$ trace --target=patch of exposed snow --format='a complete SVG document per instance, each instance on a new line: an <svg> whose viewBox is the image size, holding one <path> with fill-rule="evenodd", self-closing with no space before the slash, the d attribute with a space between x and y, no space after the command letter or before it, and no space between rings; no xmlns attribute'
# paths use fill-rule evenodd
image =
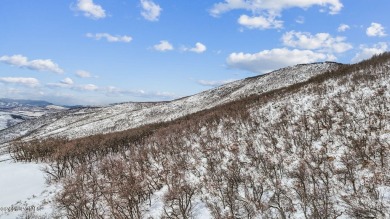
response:
<svg viewBox="0 0 390 219"><path fill-rule="evenodd" d="M56 190L55 186L48 187L45 179L45 175L41 169L45 167L45 164L27 163L16 163L10 160L8 156L1 156L0 160L7 160L0 162L0 218L5 219L13 219L22 214L23 211L32 209L35 214L43 215L47 215L51 213L52 209L49 203L51 199L54 195Z"/></svg>

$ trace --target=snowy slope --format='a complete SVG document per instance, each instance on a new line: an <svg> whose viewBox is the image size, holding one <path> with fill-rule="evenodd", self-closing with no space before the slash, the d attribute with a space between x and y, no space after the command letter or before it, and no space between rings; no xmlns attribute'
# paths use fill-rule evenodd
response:
<svg viewBox="0 0 390 219"><path fill-rule="evenodd" d="M8 156L0 156L0 160L7 160L0 162L0 208L0 219L11 219L18 218L19 215L29 212L41 215L50 214L52 209L49 204L50 200L54 195L56 190L55 186L47 186L44 172L41 170L46 166L45 164L27 163L16 163L13 161L8 159Z"/></svg>
<svg viewBox="0 0 390 219"><path fill-rule="evenodd" d="M267 94L248 97L202 112L158 126L106 135L102 135L68 141L54 141L26 144L24 154L37 156L36 160L46 160L50 166L48 172L55 177L60 177L61 190L57 194L55 204L69 218L80 218L81 212L93 218L130 218L134 213L139 218L273 218L374 218L385 219L390 218L390 88L390 55L385 63L372 62L348 66L337 71L314 78L306 83L295 84ZM247 92L260 89L250 85L262 78L249 78L245 83L235 82L236 86L225 86L206 92L212 97L218 93L222 95L227 88L230 97L245 95L239 91L247 87ZM115 108L120 112L124 105L136 112L156 107L160 109L166 105L185 100L190 102L191 97L167 103L157 103L143 108L136 104L127 104L108 107L104 110ZM84 109L93 113L104 108ZM208 101L207 95L202 101Z"/></svg>
<svg viewBox="0 0 390 219"><path fill-rule="evenodd" d="M55 113L61 111L67 110L68 108L60 106L53 105L53 104L45 101L29 100L10 99L6 98L0 98L0 130L2 130L24 121L39 117L46 114Z"/></svg>
<svg viewBox="0 0 390 219"><path fill-rule="evenodd" d="M12 114L8 112L1 112L0 110L0 130L5 129L13 125L24 121L23 119L12 117Z"/></svg>
<svg viewBox="0 0 390 219"><path fill-rule="evenodd" d="M14 125L22 122L40 117L44 115L49 114L55 113L67 110L67 108L59 106L52 105L42 106L11 106L9 105L5 108L3 104L3 108L0 109L0 130L2 130L10 127Z"/></svg>
<svg viewBox="0 0 390 219"><path fill-rule="evenodd" d="M12 105L14 111L1 113L0 120L5 126L12 113L38 118L29 120L9 128L0 132L0 139L4 141L28 134L32 136L43 137L57 135L63 135L73 138L104 132L112 132L159 121L168 121L192 113L247 96L268 91L306 80L311 77L325 71L338 68L340 64L328 63L319 63L308 65L300 65L279 70L267 75L250 78L238 81L192 96L170 102L152 103L129 103L117 104L105 107L83 108L66 110L48 106L45 108L60 110L56 113L46 115L42 110L33 110ZM8 155L2 155L0 159L0 178L5 179L0 184L1 207L14 207L18 209L24 209L29 206L42 207L36 214L43 215L50 213L50 201L53 197L56 188L45 186L45 175L41 172L45 164L31 164L15 163L9 159ZM155 193L152 205L147 215L157 218L163 212L163 201L165 193L164 189ZM211 218L203 202L198 200L196 218ZM0 212L0 218L14 218L24 212L19 210L12 212Z"/></svg>
<svg viewBox="0 0 390 219"><path fill-rule="evenodd" d="M158 121L167 121L194 112L239 99L239 104L217 108L169 123L139 141L125 140L123 151L105 154L96 147L92 148L88 156L83 155L83 139L73 144L55 146L70 152L65 154L75 159L57 160L60 165L63 161L76 166L76 171L71 170L61 183L62 188L56 192L64 197L57 204L61 207L68 207L63 213L70 215L73 206L85 207L83 211L108 218L113 218L118 206L128 207L129 192L141 192L139 205L143 218L159 218L180 213L178 200L188 200L190 204L186 212L190 218L375 218L390 218L390 204L389 165L390 157L390 98L390 58L382 65L362 65L358 68L353 66L340 70L336 78L329 75L267 95L244 99L242 97L258 94L303 81L317 74L340 65L332 63L321 63L284 68L268 75L241 80L192 96L170 102L152 103L126 103L103 107L76 109L42 117L32 122L26 122L3 131L0 135L16 127L22 128L22 132L39 137L62 135L74 138L88 134L76 132L98 133L102 131L108 132ZM14 163L8 162L0 166L0 170L10 169L23 174ZM34 194L44 189L40 178L30 178L38 184ZM15 188L15 184L5 183L5 187ZM31 165L31 171L36 171L39 165ZM84 205L84 201L95 206L92 212L89 205ZM105 192L107 196L101 196L99 192ZM53 164L52 174L57 170ZM93 146L86 141L84 146ZM72 153L75 149L82 154ZM54 162L48 155L48 162ZM22 199L27 196L18 193ZM0 192L8 193L0 187Z"/></svg>
<svg viewBox="0 0 390 219"><path fill-rule="evenodd" d="M87 168L76 174L71 173L61 192L66 198L59 200L59 205L67 207L67 214L73 214L69 200L74 194L89 198L85 202L97 204L94 211L84 207L84 211L109 218L118 213L116 206L140 208L142 218L212 218L374 218L390 219L390 107L390 60L383 65L352 67L345 71L340 71L338 77L327 76L313 81L276 92L271 96L264 95L246 99L231 107L221 107L170 123L140 141L128 141L121 152L103 155L99 152L86 162ZM76 148L82 151L82 140L76 143ZM88 147L102 136L83 145ZM93 153L99 149L94 147L89 152ZM103 192L108 196L95 196ZM189 203L187 208L183 208L183 203ZM136 199L129 202L129 196ZM130 215L125 212L121 215Z"/></svg>
<svg viewBox="0 0 390 219"><path fill-rule="evenodd" d="M29 137L36 137L65 136L69 138L75 138L87 136L100 133L106 133L125 130L147 124L171 120L225 103L239 99L253 94L257 94L284 87L295 83L304 81L323 72L339 68L341 64L326 62L328 63L318 63L298 65L281 69L265 75L245 79L237 81L191 96L168 102L152 103L128 103L120 104L104 107L76 109L46 116L33 120L27 121L6 130L0 131L0 144L22 136Z"/></svg>

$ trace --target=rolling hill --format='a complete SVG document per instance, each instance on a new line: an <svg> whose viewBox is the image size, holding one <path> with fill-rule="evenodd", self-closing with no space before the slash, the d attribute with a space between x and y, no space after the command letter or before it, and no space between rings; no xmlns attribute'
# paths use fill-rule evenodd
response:
<svg viewBox="0 0 390 219"><path fill-rule="evenodd" d="M25 100L14 99L0 98L0 130L8 128L16 124L48 114L59 112L68 109L67 107L57 106L51 103L45 101Z"/></svg>
<svg viewBox="0 0 390 219"><path fill-rule="evenodd" d="M21 141L16 141L9 145L9 153L14 160L20 162L40 162L46 165L44 171L50 184L60 187L50 201L55 208L49 217L84 218L384 218L390 218L390 53L385 53L357 64L317 63L289 67L264 75L238 81L192 96L169 102L151 103L124 103L106 107L77 109L50 115L16 125L1 132L3 143L22 136Z"/></svg>
<svg viewBox="0 0 390 219"><path fill-rule="evenodd" d="M83 137L95 134L115 132L137 127L148 124L173 120L199 111L207 109L252 95L256 95L304 81L319 74L337 69L342 65L337 63L329 62L324 63L318 63L298 65L278 70L268 74L236 81L195 95L168 102L144 103L128 103L116 104L105 107L84 108L74 109L44 116L37 119L25 122L6 130L0 131L0 144L19 137L30 138L55 137L59 136L71 138L76 138Z"/></svg>

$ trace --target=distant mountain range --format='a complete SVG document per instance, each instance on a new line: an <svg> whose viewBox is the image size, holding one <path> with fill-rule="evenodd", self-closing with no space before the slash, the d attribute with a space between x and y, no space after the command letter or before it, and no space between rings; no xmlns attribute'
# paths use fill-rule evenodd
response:
<svg viewBox="0 0 390 219"><path fill-rule="evenodd" d="M25 121L32 119L37 118L43 115L57 112L66 110L69 108L61 106L58 106L46 101L34 100L11 99L7 98L0 98L0 130L5 129L12 126Z"/></svg>
<svg viewBox="0 0 390 219"><path fill-rule="evenodd" d="M9 109L19 107L45 107L51 105L55 105L46 101L34 100L13 99L6 98L0 98L0 109Z"/></svg>

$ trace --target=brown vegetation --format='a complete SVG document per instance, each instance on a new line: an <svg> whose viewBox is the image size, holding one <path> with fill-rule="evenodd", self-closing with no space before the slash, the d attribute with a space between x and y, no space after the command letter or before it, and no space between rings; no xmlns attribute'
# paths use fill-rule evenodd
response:
<svg viewBox="0 0 390 219"><path fill-rule="evenodd" d="M388 138L390 119L390 96L388 87L377 84L382 80L389 79L390 67L382 64L389 60L390 54L386 53L355 65L347 65L340 69L317 76L308 81L259 95L255 95L200 112L169 122L149 125L121 132L98 135L73 140L61 139L44 139L27 142L17 141L9 148L14 159L20 161L46 161L51 166L46 171L50 179L62 183L64 188L57 197L57 204L69 218L143 218L155 192L167 187L163 217L170 218L194 218L196 203L205 202L213 218L254 218L260 214L265 218L292 218L296 212L302 212L305 218L336 218L342 215L347 215L352 218L384 218L389 210L390 202L380 195L380 186L390 186L390 142ZM314 97L308 110L294 104L305 95ZM358 89L369 87L375 92L370 95ZM345 91L336 89L345 86ZM328 93L334 93L330 98Z"/></svg>

